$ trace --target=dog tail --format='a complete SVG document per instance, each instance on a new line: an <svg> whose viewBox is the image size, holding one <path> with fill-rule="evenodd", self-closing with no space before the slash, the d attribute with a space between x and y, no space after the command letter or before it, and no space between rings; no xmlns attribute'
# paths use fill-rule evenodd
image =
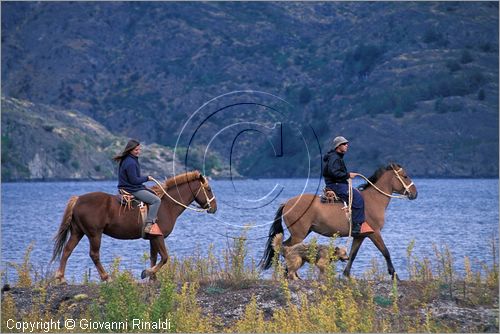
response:
<svg viewBox="0 0 500 334"><path fill-rule="evenodd" d="M278 233L273 239L272 243L272 247L275 252L279 252L282 250L283 246L282 244L283 240L283 235L282 233Z"/></svg>
<svg viewBox="0 0 500 334"><path fill-rule="evenodd" d="M266 250L265 248L264 254L259 264L262 270L265 270L270 268L272 264L272 260L275 254L275 250L273 248L273 241L278 234L282 234L281 238L282 238L284 231L282 224L282 219L283 211L285 204L281 204L276 213L274 221L269 231L268 238L266 245Z"/></svg>

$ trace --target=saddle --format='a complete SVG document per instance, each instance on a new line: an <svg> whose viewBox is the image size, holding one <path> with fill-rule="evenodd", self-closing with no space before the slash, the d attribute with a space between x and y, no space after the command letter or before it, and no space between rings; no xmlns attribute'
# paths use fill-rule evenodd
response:
<svg viewBox="0 0 500 334"><path fill-rule="evenodd" d="M141 221L144 225L147 215L148 211L148 205L145 203L135 198L135 196L123 189L119 189L119 193L115 196L119 202L121 206L128 210L132 209L139 208L141 216Z"/></svg>
<svg viewBox="0 0 500 334"><path fill-rule="evenodd" d="M339 197L337 195L332 189L325 187L323 190L323 194L320 195L320 199L321 203L326 204L336 204L338 203L343 204L342 210L343 210L345 214L347 219L350 220L351 213L348 206L346 202L344 201Z"/></svg>
<svg viewBox="0 0 500 334"><path fill-rule="evenodd" d="M337 196L337 195L332 189L325 187L323 190L323 194L320 195L321 204L322 203L328 204L331 203L344 203L345 205L345 202Z"/></svg>
<svg viewBox="0 0 500 334"><path fill-rule="evenodd" d="M140 214L140 222L143 225L142 236L145 239L149 239L153 236L163 235L157 223L155 221L149 231L146 233L144 229L148 211L149 205L135 198L135 196L123 189L119 189L119 193L115 196L119 202L121 206L128 210L139 208Z"/></svg>

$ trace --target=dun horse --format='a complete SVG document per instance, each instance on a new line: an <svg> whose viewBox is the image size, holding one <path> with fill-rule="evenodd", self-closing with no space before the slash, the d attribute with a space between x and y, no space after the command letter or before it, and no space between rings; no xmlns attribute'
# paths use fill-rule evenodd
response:
<svg viewBox="0 0 500 334"><path fill-rule="evenodd" d="M94 192L71 197L64 213L55 241L52 262L62 254L59 267L55 275L57 280L64 283L64 274L67 261L72 252L84 235L88 237L90 245L90 255L99 273L101 280L106 281L110 278L100 262L100 246L103 233L117 239L136 239L141 238L142 225L138 208L132 209L127 209L122 206L114 195L101 192ZM208 182L199 171L180 174L166 181L162 186L155 186L151 188L162 198L157 223L164 236L152 236L150 240L150 255L151 267L142 273L142 278L153 275L169 260L164 240L172 231L179 215L194 201L202 208L209 213L215 213L217 206L215 199ZM158 252L161 258L160 262L156 265Z"/></svg>
<svg viewBox="0 0 500 334"><path fill-rule="evenodd" d="M320 198L312 194L304 194L290 199L278 208L273 225L271 226L265 252L261 262L261 268L266 269L270 268L274 252L271 242L276 234L283 233L282 218L284 218L285 223L291 235L284 243L287 247L299 243L304 240L311 231L329 237L337 233L342 237L349 236L349 224L345 213L342 208L344 204L327 204L321 203ZM396 164L391 164L386 167L379 168L369 179L372 184L368 183L361 186L361 193L365 202L365 212L366 220L375 232L367 236L381 252L386 260L389 274L397 277L391 259L390 254L382 238L381 231L385 222L385 212L393 193L398 193L411 200L416 199L417 195L417 189L402 167ZM352 264L363 241L366 236L360 236L353 239L348 262L343 274L349 277Z"/></svg>

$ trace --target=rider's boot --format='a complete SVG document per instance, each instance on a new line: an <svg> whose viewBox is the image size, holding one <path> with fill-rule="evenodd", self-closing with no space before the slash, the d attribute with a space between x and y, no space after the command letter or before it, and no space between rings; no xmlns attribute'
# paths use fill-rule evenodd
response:
<svg viewBox="0 0 500 334"><path fill-rule="evenodd" d="M155 220L145 222L144 228L143 231L144 233L142 234L158 235L162 235L161 231L156 222L156 218Z"/></svg>
<svg viewBox="0 0 500 334"><path fill-rule="evenodd" d="M153 221L147 221L146 223L145 221L144 228L144 233L150 233L151 229L153 225Z"/></svg>
<svg viewBox="0 0 500 334"><path fill-rule="evenodd" d="M147 235L148 235L151 230L152 226L153 226L153 222L149 221L148 221L144 223L143 226L141 234L141 237L144 239L149 239Z"/></svg>

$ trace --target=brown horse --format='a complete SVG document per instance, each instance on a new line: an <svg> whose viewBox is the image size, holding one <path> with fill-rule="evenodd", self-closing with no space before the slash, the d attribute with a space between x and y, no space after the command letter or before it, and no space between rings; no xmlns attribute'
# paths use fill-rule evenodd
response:
<svg viewBox="0 0 500 334"><path fill-rule="evenodd" d="M90 245L90 255L99 273L101 280L106 281L111 279L100 262L100 248L102 233L117 239L141 239L142 224L139 209L127 209L122 206L114 195L101 192L93 192L78 196L71 197L64 213L55 241L53 256L51 262L62 254L59 267L54 278L64 283L64 274L67 261L72 252L84 235L88 237ZM198 211L206 211L213 214L217 209L217 204L208 182L200 172L195 171L181 174L165 181L162 187L156 186L151 188L161 199L157 223L163 235L151 236L150 243L151 268L143 271L141 277L152 276L168 261L168 255L164 240L172 231L179 215L186 209L192 209L189 205L194 201L204 210L196 209ZM161 258L160 262L156 264L158 252Z"/></svg>
<svg viewBox="0 0 500 334"><path fill-rule="evenodd" d="M342 237L349 236L349 226L347 217L342 208L344 204L327 204L321 203L320 198L312 194L305 194L294 197L282 204L277 211L273 224L270 229L265 252L260 264L262 269L268 269L271 265L274 254L272 243L273 237L279 233L283 233L282 218L284 218L285 223L291 235L283 244L287 246L294 245L304 240L311 231L330 237L337 233ZM365 202L365 210L366 220L375 232L367 236L381 252L386 260L389 274L397 278L387 246L386 248L381 233L385 220L385 211L391 198L393 193L398 193L411 200L416 199L417 195L417 189L402 167L396 164L390 164L389 166L380 168L368 179L371 183L360 186L362 196ZM343 274L349 277L352 264L363 241L365 236L354 237L349 256L349 260Z"/></svg>

